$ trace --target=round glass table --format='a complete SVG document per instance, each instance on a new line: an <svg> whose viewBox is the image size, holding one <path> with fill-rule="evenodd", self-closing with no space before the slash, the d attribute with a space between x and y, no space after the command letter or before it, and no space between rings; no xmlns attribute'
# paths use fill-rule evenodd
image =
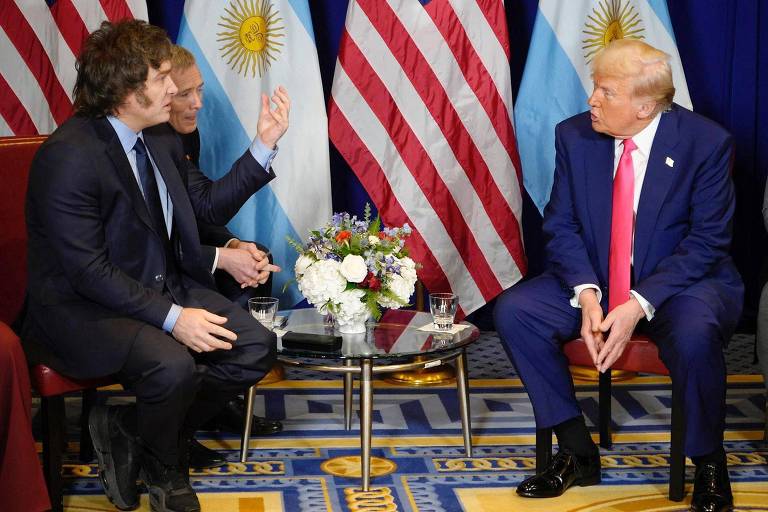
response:
<svg viewBox="0 0 768 512"><path fill-rule="evenodd" d="M366 332L358 334L340 334L314 309L299 309L281 312L280 316L287 316L287 324L274 330L280 335L288 331L305 334L336 335L341 337L341 346L333 350L303 346L299 348L282 347L282 337L278 338L278 359L285 364L319 371L341 373L343 377L345 428L351 430L353 381L354 375L358 375L360 382L360 434L362 491L368 491L370 485L373 388L372 375L429 368L455 361L457 390L466 457L472 457L470 414L469 409L466 347L480 336L478 329L467 322L461 322L465 327L455 332L442 332L419 329L424 326L432 326L431 314L407 310L390 310L385 312L377 323L369 322L366 326ZM247 439L243 446L248 447Z"/></svg>

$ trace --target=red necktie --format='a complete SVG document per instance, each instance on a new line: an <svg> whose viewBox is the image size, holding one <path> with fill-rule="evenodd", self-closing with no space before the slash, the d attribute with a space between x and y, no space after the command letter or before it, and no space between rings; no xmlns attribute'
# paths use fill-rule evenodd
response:
<svg viewBox="0 0 768 512"><path fill-rule="evenodd" d="M634 216L633 208L634 198L634 168L631 153L637 147L631 139L624 139L624 147L613 183L611 230L609 257L609 311L629 300L631 259Z"/></svg>

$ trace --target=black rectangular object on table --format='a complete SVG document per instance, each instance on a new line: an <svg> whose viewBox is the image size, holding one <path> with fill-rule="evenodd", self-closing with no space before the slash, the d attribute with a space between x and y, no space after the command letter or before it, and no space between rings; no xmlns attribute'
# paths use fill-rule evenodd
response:
<svg viewBox="0 0 768 512"><path fill-rule="evenodd" d="M284 349L301 350L307 350L329 352L338 351L342 345L342 340L341 336L304 333L289 331L282 336L282 345Z"/></svg>

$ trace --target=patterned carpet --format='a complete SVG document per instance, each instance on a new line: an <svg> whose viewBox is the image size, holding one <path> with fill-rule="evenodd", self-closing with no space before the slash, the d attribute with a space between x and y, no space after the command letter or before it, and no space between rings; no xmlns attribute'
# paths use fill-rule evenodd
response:
<svg viewBox="0 0 768 512"><path fill-rule="evenodd" d="M684 503L668 502L667 496L670 388L668 379L643 375L614 385L613 419L616 425L613 450L602 450L603 486L573 489L556 500L522 500L513 493L517 484L534 470L532 411L526 395L496 334L488 331L469 350L474 458L464 457L455 387L412 388L376 382L374 400L374 460L372 488L367 494L359 490L359 468L348 459L360 452L356 420L350 432L343 429L341 381L332 375L289 369L285 381L261 387L256 403L258 413L283 420L285 431L276 436L252 439L249 464L237 464L239 441L233 436L221 438L217 433L200 433L206 446L224 451L230 463L214 470L191 473L205 511L227 512L286 511L416 511L420 512L543 511L686 511L693 468L688 466L688 494ZM738 511L768 510L768 449L762 442L766 393L751 356L753 336L737 335L727 350L729 380L726 443ZM66 510L71 511L113 510L101 492L94 464L81 464L75 456L76 443L71 443L66 473ZM578 398L591 426L597 419L597 389L589 383L577 386ZM79 406L77 398L68 400L68 411L75 425ZM131 400L123 391L103 393L112 402ZM145 494L141 510L149 510Z"/></svg>

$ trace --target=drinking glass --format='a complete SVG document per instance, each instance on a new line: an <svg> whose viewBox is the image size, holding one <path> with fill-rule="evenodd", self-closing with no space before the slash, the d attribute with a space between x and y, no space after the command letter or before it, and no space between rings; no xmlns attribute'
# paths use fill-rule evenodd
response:
<svg viewBox="0 0 768 512"><path fill-rule="evenodd" d="M433 319L434 327L438 330L449 330L452 328L458 302L458 296L452 293L434 293L429 295L430 309Z"/></svg>
<svg viewBox="0 0 768 512"><path fill-rule="evenodd" d="M248 304L251 315L259 321L266 329L273 330L275 317L278 310L279 299L274 297L256 297L249 299Z"/></svg>

